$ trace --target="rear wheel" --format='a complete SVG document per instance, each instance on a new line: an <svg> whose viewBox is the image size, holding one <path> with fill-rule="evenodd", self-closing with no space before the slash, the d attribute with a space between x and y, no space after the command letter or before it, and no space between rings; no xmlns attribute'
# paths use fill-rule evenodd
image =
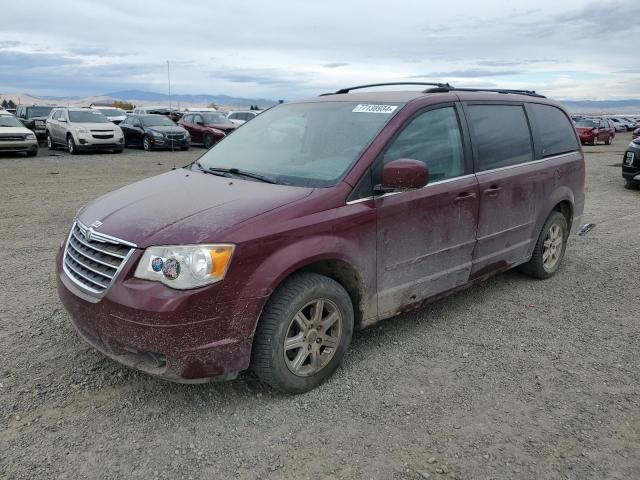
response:
<svg viewBox="0 0 640 480"><path fill-rule="evenodd" d="M353 308L349 295L339 283L327 277L313 273L299 273L289 278L277 289L265 307L256 330L252 354L252 368L260 379L277 390L288 393L300 393L308 391L325 381L338 367L350 343L353 330L354 318Z"/></svg>
<svg viewBox="0 0 640 480"><path fill-rule="evenodd" d="M535 278L544 279L551 277L557 272L563 259L569 234L569 230L566 218L560 212L554 211L545 222L535 246L533 254L529 262L524 264L519 268L522 272Z"/></svg>
<svg viewBox="0 0 640 480"><path fill-rule="evenodd" d="M608 139L606 143L608 145L612 145L614 137L614 136L615 135L611 134Z"/></svg>

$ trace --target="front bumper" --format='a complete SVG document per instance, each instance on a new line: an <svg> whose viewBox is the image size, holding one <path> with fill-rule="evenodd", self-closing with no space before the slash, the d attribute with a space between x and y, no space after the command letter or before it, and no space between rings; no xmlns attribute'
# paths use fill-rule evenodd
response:
<svg viewBox="0 0 640 480"><path fill-rule="evenodd" d="M190 147L190 139L186 138L174 140L171 139L161 138L150 136L150 143L153 148L166 148L170 149L175 148L185 148Z"/></svg>
<svg viewBox="0 0 640 480"><path fill-rule="evenodd" d="M622 177L628 180L634 181L640 183L640 148L628 148L625 153L623 157L622 168Z"/></svg>
<svg viewBox="0 0 640 480"><path fill-rule="evenodd" d="M593 142L594 138L596 138L597 135L592 133L590 134L579 134L580 141L583 143L588 142Z"/></svg>
<svg viewBox="0 0 640 480"><path fill-rule="evenodd" d="M131 278L125 270L103 298L97 298L80 291L62 270L62 249L57 257L57 284L59 297L70 315L74 327L84 341L107 356L127 366L167 380L182 382L200 382L230 379L249 366L253 333L258 318L266 298L235 299L222 302L212 302L211 287L192 291L172 290L158 283ZM136 263L131 257L129 268Z"/></svg>
<svg viewBox="0 0 640 480"><path fill-rule="evenodd" d="M33 152L38 150L38 144L37 140L27 140L23 141L8 142L4 141L0 142L0 152Z"/></svg>
<svg viewBox="0 0 640 480"><path fill-rule="evenodd" d="M115 137L108 139L96 139L89 136L79 136L76 141L76 149L79 151L88 151L111 150L120 150L124 148L124 137Z"/></svg>

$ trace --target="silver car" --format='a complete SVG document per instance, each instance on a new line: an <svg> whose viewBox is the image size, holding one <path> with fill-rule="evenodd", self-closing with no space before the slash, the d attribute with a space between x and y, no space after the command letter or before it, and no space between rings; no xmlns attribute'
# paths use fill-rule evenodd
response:
<svg viewBox="0 0 640 480"><path fill-rule="evenodd" d="M38 144L35 133L25 127L21 121L12 114L4 110L0 110L0 152L23 152L30 156L36 156L38 151Z"/></svg>
<svg viewBox="0 0 640 480"><path fill-rule="evenodd" d="M47 145L51 150L63 145L70 153L75 154L81 151L109 150L120 154L124 148L124 137L121 128L114 124L103 114L99 111L87 108L55 108L50 114L46 124L46 133Z"/></svg>

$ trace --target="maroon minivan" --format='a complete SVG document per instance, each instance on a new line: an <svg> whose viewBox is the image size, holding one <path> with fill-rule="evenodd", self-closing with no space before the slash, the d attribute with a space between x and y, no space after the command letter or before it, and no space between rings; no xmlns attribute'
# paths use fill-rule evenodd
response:
<svg viewBox="0 0 640 480"><path fill-rule="evenodd" d="M584 204L585 166L580 143L567 112L559 105L529 91L482 91L438 85L423 91L372 91L351 93L358 87L272 108L222 140L189 166L141 181L100 197L79 211L57 258L58 293L82 339L106 355L131 367L174 381L229 379L251 366L260 379L283 392L304 392L318 385L338 367L349 345L352 332L515 267L536 278L547 278L556 273L564 256L567 238L580 222Z"/></svg>

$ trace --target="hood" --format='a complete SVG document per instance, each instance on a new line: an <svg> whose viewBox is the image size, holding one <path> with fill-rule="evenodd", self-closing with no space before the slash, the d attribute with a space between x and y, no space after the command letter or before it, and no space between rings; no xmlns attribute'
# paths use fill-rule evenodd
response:
<svg viewBox="0 0 640 480"><path fill-rule="evenodd" d="M205 124L205 126L210 127L226 132L233 130L235 130L238 126L239 125L231 124L233 125L225 124Z"/></svg>
<svg viewBox="0 0 640 480"><path fill-rule="evenodd" d="M186 131L185 129L177 125L173 125L169 126L150 126L146 127L146 130L150 130L163 133L185 133Z"/></svg>
<svg viewBox="0 0 640 480"><path fill-rule="evenodd" d="M70 122L68 125L73 128L82 128L90 130L99 130L112 131L116 131L117 129L111 122L105 123L97 123L89 122L85 123L75 122Z"/></svg>
<svg viewBox="0 0 640 480"><path fill-rule="evenodd" d="M33 134L33 132L29 129L25 127L0 127L0 135L13 135L15 134L20 135L24 135Z"/></svg>
<svg viewBox="0 0 640 480"><path fill-rule="evenodd" d="M270 184L216 176L186 169L179 169L143 180L102 196L85 207L79 215L79 220L87 226L97 221L103 222L95 231L135 243L142 248L150 245L191 244L233 240L224 236L225 232L247 220L310 195L313 189Z"/></svg>
<svg viewBox="0 0 640 480"><path fill-rule="evenodd" d="M27 122L44 121L48 120L48 116L35 116L25 119L21 119Z"/></svg>

